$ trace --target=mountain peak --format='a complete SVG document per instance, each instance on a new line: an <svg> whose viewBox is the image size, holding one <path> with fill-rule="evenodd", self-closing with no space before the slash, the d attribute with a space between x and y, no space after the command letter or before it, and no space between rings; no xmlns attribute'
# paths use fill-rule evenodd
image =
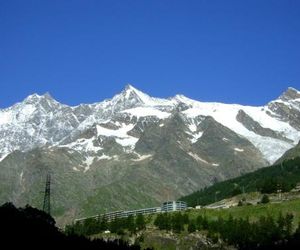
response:
<svg viewBox="0 0 300 250"><path fill-rule="evenodd" d="M49 99L54 99L49 92L47 92L43 94L42 97Z"/></svg>
<svg viewBox="0 0 300 250"><path fill-rule="evenodd" d="M195 102L195 101L181 94L178 94L176 95L172 98L170 99L173 99L177 101L178 102L187 103L185 104L190 104L194 102Z"/></svg>
<svg viewBox="0 0 300 250"><path fill-rule="evenodd" d="M129 84L127 84L122 92L124 95L125 93L125 97L129 98L131 94L132 95L141 99L142 101L146 99L151 98L151 97L141 91Z"/></svg>
<svg viewBox="0 0 300 250"><path fill-rule="evenodd" d="M298 99L300 98L300 92L296 89L292 87L290 87L278 98L285 101L286 101Z"/></svg>
<svg viewBox="0 0 300 250"><path fill-rule="evenodd" d="M36 100L40 99L41 96L39 94L35 93L33 94L32 94L26 97L25 100Z"/></svg>
<svg viewBox="0 0 300 250"><path fill-rule="evenodd" d="M126 106L128 105L126 104L130 104L130 106L134 105L147 105L152 99L150 96L137 89L131 85L129 84L127 84L124 89L121 93L114 96L112 100L113 102L122 103Z"/></svg>
<svg viewBox="0 0 300 250"><path fill-rule="evenodd" d="M54 98L49 94L51 93L47 92L45 93L41 95L40 95L36 93L32 94L25 98L25 101L38 101L42 99L49 99L54 100Z"/></svg>
<svg viewBox="0 0 300 250"><path fill-rule="evenodd" d="M51 93L47 92L41 95L35 93L31 95L30 94L27 98L26 97L22 103L26 105L42 106L43 108L47 110L51 110L52 108L56 108L60 103L55 100L50 94Z"/></svg>
<svg viewBox="0 0 300 250"><path fill-rule="evenodd" d="M136 90L136 88L135 88L130 84L126 84L125 88L124 89L125 91Z"/></svg>

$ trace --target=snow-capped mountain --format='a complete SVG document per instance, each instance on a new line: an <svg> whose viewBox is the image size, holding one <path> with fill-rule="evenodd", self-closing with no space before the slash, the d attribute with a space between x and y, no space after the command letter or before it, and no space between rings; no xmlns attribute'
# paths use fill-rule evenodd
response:
<svg viewBox="0 0 300 250"><path fill-rule="evenodd" d="M81 141L77 142L70 139L75 137L94 126L97 131L96 137L111 137L126 150L133 149L139 137L135 130L143 131L143 126L149 123L162 121L167 118L175 111L179 110L188 125L187 134L191 135L195 140L199 139L201 133L196 129L199 124L199 116L211 116L218 122L244 137L254 144L262 153L267 161L272 163L287 150L297 144L300 138L300 92L291 87L277 99L262 107L241 106L236 104L208 103L196 101L180 95L168 99L152 98L128 84L123 91L109 100L93 104L84 104L73 107L62 104L53 99L48 93L41 96L34 94L28 97L24 101L6 109L0 110L0 159L16 150L27 151L37 147L46 146L61 146L84 149L84 143L87 151L90 143ZM64 142L72 140L68 145Z"/></svg>
<svg viewBox="0 0 300 250"><path fill-rule="evenodd" d="M181 95L166 99L153 98L128 84L123 91L112 98L93 104L83 104L73 107L59 103L48 94L41 96L34 94L9 108L0 110L0 180L3 184L0 200L11 199L16 202L23 202L31 196L27 194L34 180L40 184L43 171L50 170L56 175L58 183L66 182L80 193L91 192L86 206L90 208L90 200L100 199L108 209L116 209L146 205L151 205L164 199L186 194L216 181L237 176L274 162L288 150L296 145L300 138L300 92L291 87L279 97L264 106L258 107L244 106L236 104L209 103L193 100ZM70 190L69 197L74 197L67 203L80 208L77 212L87 213L99 208L95 203L93 209L85 209ZM135 197L129 197L112 202L105 198L110 194L131 192L135 191ZM60 205L64 211L69 211L69 206L64 203L65 199L61 193Z"/></svg>

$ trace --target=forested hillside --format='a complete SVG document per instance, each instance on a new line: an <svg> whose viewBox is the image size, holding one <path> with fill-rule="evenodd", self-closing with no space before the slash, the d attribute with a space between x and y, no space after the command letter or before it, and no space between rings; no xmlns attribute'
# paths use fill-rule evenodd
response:
<svg viewBox="0 0 300 250"><path fill-rule="evenodd" d="M296 186L296 184L300 182L300 157L293 158L295 159L286 160L281 163L255 171L255 172L244 175L240 177L217 183L212 186L203 189L181 198L179 199L188 203L188 206L205 205L227 198L231 197L244 192L246 193L255 191L259 191L263 193L273 193L278 191L285 192L289 191Z"/></svg>

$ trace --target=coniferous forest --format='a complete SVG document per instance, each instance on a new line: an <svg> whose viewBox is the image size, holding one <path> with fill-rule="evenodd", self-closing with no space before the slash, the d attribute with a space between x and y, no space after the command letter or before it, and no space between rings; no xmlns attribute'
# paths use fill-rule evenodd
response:
<svg viewBox="0 0 300 250"><path fill-rule="evenodd" d="M180 212L172 213L160 213L154 216L151 216L146 219L147 223L145 223L145 219L141 216L136 217L118 218L108 223L104 218L90 219L67 227L67 233L78 235L89 235L101 233L106 229L110 229L112 233L122 236L126 233L134 234L146 228L146 226L153 223L157 230L178 234L186 233L190 234L199 232L206 236L210 240L214 243L219 243L219 245L233 246L238 249L246 250L255 249L297 249L297 246L300 246L300 225L295 225L296 221L292 213L281 213L277 216L271 215L260 216L255 220L247 218L234 218L231 214L228 218L220 217L213 219L207 215L190 216L189 212L182 213Z"/></svg>
<svg viewBox="0 0 300 250"><path fill-rule="evenodd" d="M282 192L287 192L296 186L296 184L300 182L300 157L298 157L269 167L263 168L251 173L236 178L221 182L219 182L209 187L193 193L179 199L188 203L188 205L192 207L198 205L206 205L227 198L240 194L244 192L247 193L257 191L267 194L272 193L276 193L278 189Z"/></svg>
<svg viewBox="0 0 300 250"><path fill-rule="evenodd" d="M259 217L257 221L250 221L249 218L241 218L237 219L230 216L226 219L220 217L216 220L211 220L205 216L200 215L190 221L186 215L181 215L180 213L172 215L165 213L157 216L154 222L155 225L161 230L173 231L178 233L186 229L190 233L197 231L205 231L207 235L213 242L217 242L221 240L229 245L235 246L238 249L295 249L300 243L300 226L298 226L296 230L293 230L293 214L287 214L285 215L281 214L276 218L270 215Z"/></svg>

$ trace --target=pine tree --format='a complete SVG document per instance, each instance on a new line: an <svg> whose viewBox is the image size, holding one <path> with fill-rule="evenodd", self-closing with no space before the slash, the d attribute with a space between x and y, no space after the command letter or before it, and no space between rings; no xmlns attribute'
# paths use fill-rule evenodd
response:
<svg viewBox="0 0 300 250"><path fill-rule="evenodd" d="M162 214L158 214L155 219L154 221L154 225L160 229L161 231L162 227Z"/></svg>
<svg viewBox="0 0 300 250"><path fill-rule="evenodd" d="M268 195L264 194L261 200L261 203L264 204L265 204L270 202Z"/></svg>
<svg viewBox="0 0 300 250"><path fill-rule="evenodd" d="M286 234L286 238L289 238L291 235L292 234L293 220L294 217L293 214L288 213L287 215L286 213L285 222Z"/></svg>
<svg viewBox="0 0 300 250"><path fill-rule="evenodd" d="M128 230L129 232L134 233L135 233L136 229L135 222L133 215L131 215L126 218L126 223L125 225L127 226L125 226Z"/></svg>
<svg viewBox="0 0 300 250"><path fill-rule="evenodd" d="M142 214L138 214L136 218L136 221L135 222L137 230L142 230L146 228L146 225L144 217Z"/></svg>
<svg viewBox="0 0 300 250"><path fill-rule="evenodd" d="M180 233L184 228L184 218L182 214L180 213L176 213L171 217L172 219L172 228L175 232Z"/></svg>
<svg viewBox="0 0 300 250"><path fill-rule="evenodd" d="M106 217L105 216L101 216L103 217L100 219L100 227L101 231L104 231L108 229L108 221Z"/></svg>
<svg viewBox="0 0 300 250"><path fill-rule="evenodd" d="M190 221L188 225L188 232L191 233L195 232L196 230L196 228L195 221Z"/></svg>

